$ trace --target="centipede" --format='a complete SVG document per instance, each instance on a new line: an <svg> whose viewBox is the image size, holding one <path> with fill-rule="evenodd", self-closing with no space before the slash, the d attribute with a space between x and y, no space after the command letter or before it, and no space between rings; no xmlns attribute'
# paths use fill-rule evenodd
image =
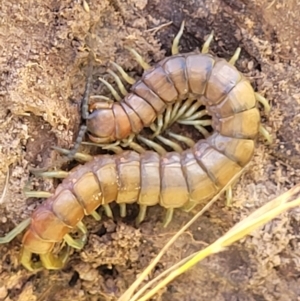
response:
<svg viewBox="0 0 300 301"><path fill-rule="evenodd" d="M109 143L117 140L123 141L133 134L137 134L145 127L152 127L154 132L159 133L162 127L158 124L153 127L154 121L160 118L164 112L169 110L170 121L188 117L185 110L176 109L174 114L174 103L192 99L199 106L204 104L211 117L212 133L181 152L174 151L158 153L152 150L138 152L134 150L126 150L116 154L81 155L73 150L64 153L87 161L68 172L53 172L51 175L64 178L53 193L32 214L30 218L24 221L4 237L0 239L0 243L6 243L27 228L22 240L20 263L30 271L43 267L47 269L61 269L67 261L70 247L78 249L83 248L87 238L87 230L82 220L87 215L91 215L96 219L100 218L96 210L101 206L108 216L112 216L110 204L115 201L120 207L120 215L125 217L127 204L137 203L139 207L138 222L143 222L148 207L158 205L166 209L165 226L170 223L175 209L183 209L188 211L200 204L204 204L226 187L235 176L243 170L253 157L257 138L260 132L270 141L269 133L262 127L258 102L262 103L267 113L270 108L267 100L253 89L250 83L236 68L234 64L238 57L236 53L229 61L209 54L208 47L212 36L205 42L201 52L197 50L183 54L179 54L178 43L183 31L183 23L173 42L172 54L151 67L133 50L135 56L145 70L140 80L134 83L121 67L115 64L125 80L133 84L130 93L123 91L126 96L121 100L116 93L117 102L99 102L90 107L83 101L83 117L86 121L82 132L87 131L90 139L98 143ZM54 254L55 245L64 241L68 247L58 254ZM75 239L69 234L75 227L83 233L81 239ZM33 263L32 254L39 255L40 260ZM83 140L80 133L78 141ZM194 102L189 101L187 108Z"/></svg>

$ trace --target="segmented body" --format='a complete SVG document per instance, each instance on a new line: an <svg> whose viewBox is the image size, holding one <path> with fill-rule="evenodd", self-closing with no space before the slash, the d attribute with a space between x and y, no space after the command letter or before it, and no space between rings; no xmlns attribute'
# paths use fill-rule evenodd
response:
<svg viewBox="0 0 300 301"><path fill-rule="evenodd" d="M256 105L255 93L249 83L236 68L224 60L206 54L190 53L166 58L151 69L146 71L141 80L134 85L130 94L121 102L112 104L110 108L103 110L96 109L90 116L87 123L90 133L110 141L123 138L132 132L139 132L143 126L150 125L153 121L168 105L179 99L193 97L205 104L212 117L213 134L208 138L198 141L195 146L181 153L171 152L161 156L151 150L141 154L132 151L126 151L117 155L101 155L94 157L92 161L75 168L57 188L53 196L49 198L32 214L30 226L23 238L23 265L33 252L39 254L44 265L48 265L46 261L56 242L60 242L85 216L91 214L101 205L106 205L113 201L121 205L137 202L144 211L146 207L158 204L168 210L171 215L175 207L189 209L196 205L207 201L215 195L251 160L255 146L255 140L259 132L260 115Z"/></svg>
<svg viewBox="0 0 300 301"><path fill-rule="evenodd" d="M86 123L90 139L99 143L106 143L126 138L132 133L137 134L145 127L150 126L157 117L164 112L167 107L182 99L191 98L196 99L204 105L212 117L212 125L215 131L225 136L239 138L254 139L258 132L260 116L256 106L256 99L254 91L250 84L234 66L223 59L217 58L210 55L197 52L178 54L164 59L153 67L145 71L141 79L133 85L129 94L119 102L100 104L96 103L92 108L92 112L88 117Z"/></svg>

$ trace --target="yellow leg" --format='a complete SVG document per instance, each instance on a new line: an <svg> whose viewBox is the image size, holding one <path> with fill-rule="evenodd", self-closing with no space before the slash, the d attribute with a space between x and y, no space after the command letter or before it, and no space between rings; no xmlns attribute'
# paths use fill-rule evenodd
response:
<svg viewBox="0 0 300 301"><path fill-rule="evenodd" d="M12 230L3 237L0 237L0 244L4 244L8 243L13 240L13 239L27 228L31 222L31 218L27 218L27 219L23 221Z"/></svg>
<svg viewBox="0 0 300 301"><path fill-rule="evenodd" d="M191 148L192 147L196 144L195 143L192 139L182 135L176 134L170 131L169 132L168 130L167 135L177 140L186 144L187 146Z"/></svg>
<svg viewBox="0 0 300 301"><path fill-rule="evenodd" d="M38 262L33 263L31 259L32 257L32 253L23 247L20 253L20 262L26 269L30 271L34 271L38 270L42 268L42 264L40 261Z"/></svg>
<svg viewBox="0 0 300 301"><path fill-rule="evenodd" d="M160 135L159 135L157 136L156 137L156 138L166 145L173 149L175 151L179 153L183 152L183 150L180 145Z"/></svg>
<svg viewBox="0 0 300 301"><path fill-rule="evenodd" d="M269 113L271 109L270 105L268 101L268 100L258 93L255 93L255 97L257 101L261 103L264 107L265 113L268 114L269 114Z"/></svg>
<svg viewBox="0 0 300 301"><path fill-rule="evenodd" d="M105 79L99 78L98 79L104 84L105 84L112 94L117 101L121 101L122 98L121 97L118 93L113 87L112 85L108 83Z"/></svg>
<svg viewBox="0 0 300 301"><path fill-rule="evenodd" d="M154 149L158 154L163 155L167 153L167 151L161 146L153 141L146 138L140 135L138 135L137 138L142 142L149 147Z"/></svg>
<svg viewBox="0 0 300 301"><path fill-rule="evenodd" d="M129 93L128 92L122 82L119 77L116 73L109 69L106 71L111 74L114 78L117 84L117 85L123 96L125 96Z"/></svg>
<svg viewBox="0 0 300 301"><path fill-rule="evenodd" d="M139 205L139 213L136 219L136 224L138 225L144 220L146 215L147 207L146 205Z"/></svg>
<svg viewBox="0 0 300 301"><path fill-rule="evenodd" d="M209 49L209 47L213 39L214 32L212 31L211 33L205 42L202 48L201 53L206 54L204 53L208 53Z"/></svg>
<svg viewBox="0 0 300 301"><path fill-rule="evenodd" d="M114 62L111 62L114 66L119 72L123 78L126 82L132 85L135 83L135 79L131 77L126 73L122 67Z"/></svg>
<svg viewBox="0 0 300 301"><path fill-rule="evenodd" d="M230 206L232 202L232 186L229 186L226 190L226 206Z"/></svg>
<svg viewBox="0 0 300 301"><path fill-rule="evenodd" d="M166 211L166 213L165 218L163 223L163 227L167 227L172 220L174 211L174 208L168 208Z"/></svg>
<svg viewBox="0 0 300 301"><path fill-rule="evenodd" d="M61 253L59 256L57 256L51 253L44 254L40 254L40 259L43 265L46 269L53 270L57 270L63 268L69 256L69 246L66 247Z"/></svg>
<svg viewBox="0 0 300 301"><path fill-rule="evenodd" d="M234 54L228 62L230 63L228 64L234 65L235 65L235 64L238 59L240 55L241 49L242 48L238 47L235 52Z"/></svg>
<svg viewBox="0 0 300 301"><path fill-rule="evenodd" d="M146 70L150 68L152 67L147 63L144 60L141 55L137 53L138 52L133 49L128 47L124 47L132 53L136 60L141 66L144 70Z"/></svg>
<svg viewBox="0 0 300 301"><path fill-rule="evenodd" d="M268 144L272 144L273 140L273 139L270 133L261 125L260 124L259 130L260 134L266 139Z"/></svg>
<svg viewBox="0 0 300 301"><path fill-rule="evenodd" d="M112 218L113 218L113 214L111 209L109 205L107 203L106 205L102 205L102 206L107 217Z"/></svg>
<svg viewBox="0 0 300 301"><path fill-rule="evenodd" d="M180 30L179 31L173 41L172 47L171 52L172 50L172 55L178 54L179 53L179 49L178 47L180 40L180 39L182 36L184 29L185 22L183 21L181 24Z"/></svg>

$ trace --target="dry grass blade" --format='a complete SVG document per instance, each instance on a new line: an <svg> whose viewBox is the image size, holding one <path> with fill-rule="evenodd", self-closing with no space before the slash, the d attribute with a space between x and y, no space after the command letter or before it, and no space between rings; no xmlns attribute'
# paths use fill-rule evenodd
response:
<svg viewBox="0 0 300 301"><path fill-rule="evenodd" d="M300 183L291 189L263 206L238 223L225 234L212 244L206 248L198 252L193 258L171 273L154 288L137 301L144 301L148 300L178 276L182 274L192 267L200 261L213 254L221 251L235 242L249 234L256 229L287 210L300 205L300 199L299 197L290 201L290 199L295 198L300 192ZM135 299L127 299L130 300L137 300Z"/></svg>
<svg viewBox="0 0 300 301"><path fill-rule="evenodd" d="M134 292L140 285L144 280L150 273L151 271L170 247L182 233L183 233L206 211L211 207L213 203L217 201L222 193L226 191L227 187L234 183L241 175L245 170L248 167L246 166L238 173L232 179L212 200L198 213L182 228L173 236L160 252L153 260L149 265L140 275L132 285L128 289L117 301L133 301L137 300L137 299L140 294L139 292L133 297Z"/></svg>

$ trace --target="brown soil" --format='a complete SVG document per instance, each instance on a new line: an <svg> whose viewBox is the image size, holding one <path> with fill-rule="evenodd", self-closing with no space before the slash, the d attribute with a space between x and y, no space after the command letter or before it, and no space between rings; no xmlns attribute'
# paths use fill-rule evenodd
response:
<svg viewBox="0 0 300 301"><path fill-rule="evenodd" d="M29 185L31 189L52 190L56 182L34 178L28 173L31 168L61 168L62 157L52 150L51 146L70 148L77 134L80 121L79 107L86 80L87 45L93 50L99 62L94 69L94 94L107 92L97 80L100 75L105 77L108 60L115 61L134 74L140 74L141 70L123 46L132 46L150 62L155 62L170 54L170 44L182 21L186 19L186 30L181 42L181 52L191 51L201 44L213 29L216 37L210 51L217 56L229 58L239 45L243 50L237 66L251 81L255 88L270 101L273 109L269 118L263 117L264 124L274 137L274 143L267 147L260 138L254 159L249 169L235 187L233 206L228 209L221 200L185 234L181 237L156 268L151 278L181 258L215 240L233 225L255 209L299 182L300 172L299 146L300 60L299 18L300 8L298 1L227 0L203 1L114 0L88 1L90 12L85 11L80 1L27 1L1 1L0 43L1 47L0 72L0 132L0 189L3 189L6 175L10 171L8 190L0 205L0 235L2 236L31 214L42 200L24 198L23 189ZM161 207L150 208L146 222L136 229L133 220L137 207L132 206L127 218L97 223L90 217L85 220L90 232L88 243L81 252L74 251L66 267L60 271L45 271L30 273L18 264L21 236L6 245L0 245L0 300L114 300L128 287L174 233L193 215L177 211L169 228L162 229L163 213ZM292 301L300 300L300 210L296 209L281 216L224 252L209 258L175 281L162 292L161 300L249 300L261 301L265 300ZM170 21L174 23L156 32L148 30Z"/></svg>

